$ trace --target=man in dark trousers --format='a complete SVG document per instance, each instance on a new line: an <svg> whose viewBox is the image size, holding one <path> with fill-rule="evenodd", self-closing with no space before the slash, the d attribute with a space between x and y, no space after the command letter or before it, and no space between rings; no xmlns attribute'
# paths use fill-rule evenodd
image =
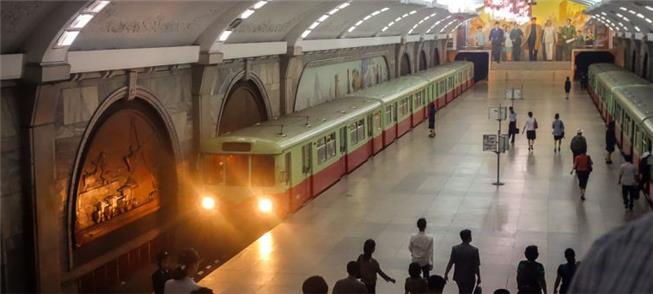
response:
<svg viewBox="0 0 653 294"><path fill-rule="evenodd" d="M512 47L512 55L513 61L520 61L522 49L521 47L523 34L522 30L516 22L513 23L513 28L510 32L509 36L512 41L513 46Z"/></svg>
<svg viewBox="0 0 653 294"><path fill-rule="evenodd" d="M428 119L429 137L431 137L432 138L436 136L435 130L434 129L436 109L435 102L431 103L429 103L428 112Z"/></svg>
<svg viewBox="0 0 653 294"><path fill-rule="evenodd" d="M480 263L479 250L470 244L472 240L471 230L466 229L460 232L460 236L462 240L461 244L452 247L450 258L444 276L445 280L448 280L448 274L451 269L451 267L455 265L453 280L455 281L459 289L459 294L471 294L474 289L474 286L481 283L480 270Z"/></svg>
<svg viewBox="0 0 653 294"><path fill-rule="evenodd" d="M573 156L572 161L573 163L575 160L576 156L587 152L587 145L585 137L581 134L584 132L580 129L577 129L577 135L573 137L570 144L570 148L572 152Z"/></svg>
<svg viewBox="0 0 653 294"><path fill-rule="evenodd" d="M502 44L504 40L504 32L500 27L500 23L497 21L495 24L494 28L491 30L489 38L491 42L492 46L492 53L494 61L498 63L500 62L502 50Z"/></svg>
<svg viewBox="0 0 653 294"><path fill-rule="evenodd" d="M565 83L564 88L566 95L566 99L569 99L569 95L571 88L571 82L569 77L566 77L566 79Z"/></svg>
<svg viewBox="0 0 653 294"><path fill-rule="evenodd" d="M650 156L651 156L649 151L645 151L640 158L638 169L639 179L639 186L646 198L650 201L649 195L649 191L650 177L651 167L649 163Z"/></svg>
<svg viewBox="0 0 653 294"><path fill-rule="evenodd" d="M521 46L525 48L527 47L529 51L529 61L537 61L537 54L542 44L542 34L543 32L541 26L537 22L536 17L531 17L531 23L526 27L525 32L526 36L524 42Z"/></svg>

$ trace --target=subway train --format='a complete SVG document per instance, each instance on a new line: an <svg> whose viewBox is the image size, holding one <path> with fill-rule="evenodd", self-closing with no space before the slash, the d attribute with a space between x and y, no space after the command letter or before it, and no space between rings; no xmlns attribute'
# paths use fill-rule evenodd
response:
<svg viewBox="0 0 653 294"><path fill-rule="evenodd" d="M653 84L642 78L613 64L594 64L588 68L588 91L606 123L611 121L615 121L615 134L622 153L626 155L632 155L634 164L638 165L640 156L646 151L650 152L653 139ZM652 199L647 199L650 204Z"/></svg>
<svg viewBox="0 0 653 294"><path fill-rule="evenodd" d="M416 126L427 119L427 105L434 102L440 110L473 85L474 69L472 62L459 61L388 81L331 101L208 140L201 143L201 174L203 187L201 199L215 198L215 206L244 215L273 215L281 217L300 208L303 204L315 197Z"/></svg>

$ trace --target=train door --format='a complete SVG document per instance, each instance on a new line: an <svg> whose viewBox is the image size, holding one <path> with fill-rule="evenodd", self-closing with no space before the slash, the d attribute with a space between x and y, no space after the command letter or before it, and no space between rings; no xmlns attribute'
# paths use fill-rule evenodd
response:
<svg viewBox="0 0 653 294"><path fill-rule="evenodd" d="M311 142L302 146L302 170L303 176L302 189L306 192L307 198L313 198L313 180L312 176L313 168L312 160L313 156L312 151L313 153L313 143Z"/></svg>
<svg viewBox="0 0 653 294"><path fill-rule="evenodd" d="M284 159L285 165L284 179L288 188L287 193L288 191L288 198L289 202L288 204L290 211L293 211L297 209L294 205L295 190L293 186L292 175L292 152L288 151L285 155Z"/></svg>
<svg viewBox="0 0 653 294"><path fill-rule="evenodd" d="M416 120L414 117L414 109L415 105L414 100L414 96L412 95L407 98L408 106L407 104L408 109L410 112L410 125L411 127L416 125Z"/></svg>
<svg viewBox="0 0 653 294"><path fill-rule="evenodd" d="M340 165L342 167L340 171L341 176L342 175L346 174L346 173L348 169L348 165L347 134L348 134L347 130L347 126L346 125L340 128L340 145L339 147L341 155L341 159L344 163Z"/></svg>
<svg viewBox="0 0 653 294"><path fill-rule="evenodd" d="M398 108L399 102L394 102L393 111L393 119L394 125L393 130L394 128L394 136L393 140L398 137L399 133L399 125L398 112Z"/></svg>
<svg viewBox="0 0 653 294"><path fill-rule="evenodd" d="M373 115L369 114L366 119L367 123L367 136L370 143L366 144L367 145L369 150L369 154L373 154L374 149L377 148L374 143L373 128Z"/></svg>

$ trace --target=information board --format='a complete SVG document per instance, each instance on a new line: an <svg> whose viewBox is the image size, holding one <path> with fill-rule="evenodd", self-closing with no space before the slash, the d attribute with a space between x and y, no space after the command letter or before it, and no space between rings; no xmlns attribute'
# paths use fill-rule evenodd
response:
<svg viewBox="0 0 653 294"><path fill-rule="evenodd" d="M496 152L497 150L497 135L495 134L484 134L483 137L483 151L487 151Z"/></svg>
<svg viewBox="0 0 653 294"><path fill-rule="evenodd" d="M507 107L490 107L488 113L489 119L498 120L506 120L507 118Z"/></svg>
<svg viewBox="0 0 653 294"><path fill-rule="evenodd" d="M505 99L514 100L519 100L523 99L522 90L519 88L509 88L511 89L506 89L505 94Z"/></svg>

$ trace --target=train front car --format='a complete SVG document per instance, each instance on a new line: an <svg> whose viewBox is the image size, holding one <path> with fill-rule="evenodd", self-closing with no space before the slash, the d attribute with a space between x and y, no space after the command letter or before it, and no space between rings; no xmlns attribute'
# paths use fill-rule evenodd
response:
<svg viewBox="0 0 653 294"><path fill-rule="evenodd" d="M588 85L587 89L594 102L596 107L601 111L601 99L597 92L597 77L601 74L614 71L624 71L623 69L614 64L610 63L597 63L589 66L588 71Z"/></svg>

